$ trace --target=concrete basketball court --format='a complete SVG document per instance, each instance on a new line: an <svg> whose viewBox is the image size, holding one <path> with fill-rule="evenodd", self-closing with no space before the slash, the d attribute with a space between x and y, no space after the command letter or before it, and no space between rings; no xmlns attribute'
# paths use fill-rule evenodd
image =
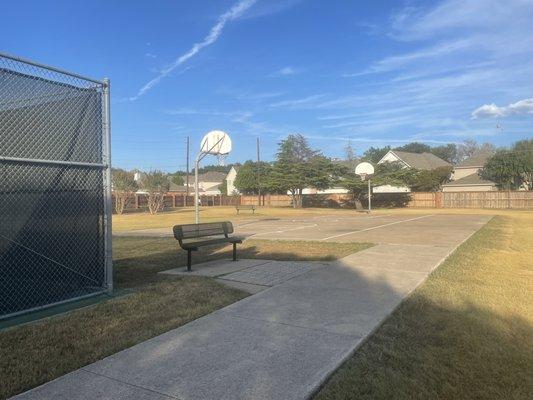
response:
<svg viewBox="0 0 533 400"><path fill-rule="evenodd" d="M308 399L406 297L460 244L485 224L491 217L470 215L394 215L380 214L338 218L324 217L293 219L250 219L236 223L236 233L259 239L292 239L371 242L377 245L333 262L291 262L263 260L213 261L197 269L196 273L235 283L251 284L263 287L257 293L192 322L89 365L20 395L16 399L52 399L77 400L96 399L226 399L230 400L245 399ZM134 235L170 236L169 229L134 232Z"/></svg>
<svg viewBox="0 0 533 400"><path fill-rule="evenodd" d="M363 242L376 243L445 246L456 245L460 243L471 233L472 229L476 230L487 222L492 217L484 215L468 215L424 214L420 215L392 213L364 214L355 214L352 216L345 214L341 216L316 216L296 218L263 218L239 219L233 223L236 235L241 235L249 239L290 240L310 240L334 242ZM172 237L172 227L151 229L120 232L117 236L143 236Z"/></svg>

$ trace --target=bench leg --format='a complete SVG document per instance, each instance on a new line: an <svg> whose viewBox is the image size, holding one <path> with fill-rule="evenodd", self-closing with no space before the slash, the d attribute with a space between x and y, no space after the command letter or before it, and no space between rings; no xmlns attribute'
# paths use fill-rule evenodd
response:
<svg viewBox="0 0 533 400"><path fill-rule="evenodd" d="M189 273L192 269L191 267L192 261L192 250L188 250L187 261L187 270Z"/></svg>
<svg viewBox="0 0 533 400"><path fill-rule="evenodd" d="M237 259L237 254L236 247L237 243L233 243L233 261L236 261Z"/></svg>

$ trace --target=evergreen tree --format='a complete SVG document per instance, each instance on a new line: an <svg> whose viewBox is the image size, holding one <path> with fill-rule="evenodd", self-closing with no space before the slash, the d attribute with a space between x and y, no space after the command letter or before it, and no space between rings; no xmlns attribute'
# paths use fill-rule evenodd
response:
<svg viewBox="0 0 533 400"><path fill-rule="evenodd" d="M419 153L430 152L432 148L428 145L418 142L412 142L399 147L395 148L395 150L403 151L413 153Z"/></svg>
<svg viewBox="0 0 533 400"><path fill-rule="evenodd" d="M270 191L285 193L289 192L292 198L292 203L295 208L302 206L302 193L304 188L311 187L318 189L325 189L331 186L332 181L333 165L329 159L321 155L319 151L311 149L305 137L300 134L289 135L289 136L279 143L279 149L277 155L277 159L272 168L270 176L267 183Z"/></svg>

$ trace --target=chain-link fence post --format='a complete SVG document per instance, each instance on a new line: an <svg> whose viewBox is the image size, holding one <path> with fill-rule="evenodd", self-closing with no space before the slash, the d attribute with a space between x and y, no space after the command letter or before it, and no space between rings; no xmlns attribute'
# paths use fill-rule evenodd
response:
<svg viewBox="0 0 533 400"><path fill-rule="evenodd" d="M111 166L111 148L110 103L110 80L106 77L103 81L103 136L102 140L103 146L103 158L106 168L103 175L104 179L104 185L105 195L104 204L105 254L106 283L108 292L113 292L113 270L112 247L112 186L111 175L112 171Z"/></svg>

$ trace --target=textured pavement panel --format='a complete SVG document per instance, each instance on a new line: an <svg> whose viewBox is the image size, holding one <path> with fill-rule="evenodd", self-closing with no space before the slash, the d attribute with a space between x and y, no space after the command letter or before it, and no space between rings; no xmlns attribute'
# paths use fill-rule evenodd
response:
<svg viewBox="0 0 533 400"><path fill-rule="evenodd" d="M266 286L274 286L310 271L328 265L325 263L295 261L297 262L283 261L270 261L270 262L245 269L225 275L221 279Z"/></svg>
<svg viewBox="0 0 533 400"><path fill-rule="evenodd" d="M90 371L119 381L133 384L184 400L213 399L237 400L242 399L304 399L309 390L324 379L337 364L339 359L346 357L358 342L358 338L327 333L293 326L235 317L222 312L217 312L84 368ZM76 400L84 397L72 397Z"/></svg>
<svg viewBox="0 0 533 400"><path fill-rule="evenodd" d="M48 383L14 397L11 399L22 400L31 399L46 400L121 400L159 400L178 399L173 397L140 387L135 384L130 384L122 382L87 371L80 369L59 378Z"/></svg>

